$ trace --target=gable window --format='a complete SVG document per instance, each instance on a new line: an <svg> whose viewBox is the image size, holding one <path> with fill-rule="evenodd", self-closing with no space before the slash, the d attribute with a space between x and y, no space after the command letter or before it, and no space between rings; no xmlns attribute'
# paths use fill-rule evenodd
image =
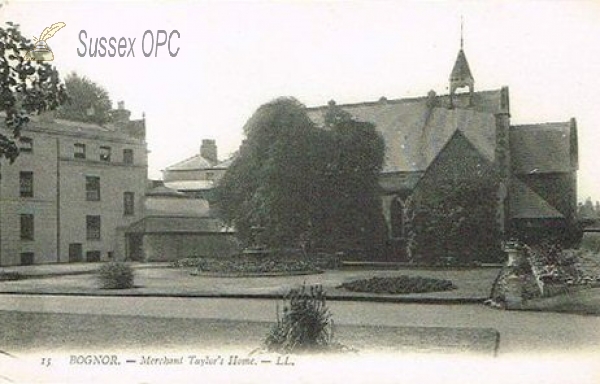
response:
<svg viewBox="0 0 600 384"><path fill-rule="evenodd" d="M95 216L88 215L86 218L86 236L87 240L100 240L101 236L101 220L100 216Z"/></svg>
<svg viewBox="0 0 600 384"><path fill-rule="evenodd" d="M21 240L34 240L34 218L33 214L20 214L20 236Z"/></svg>
<svg viewBox="0 0 600 384"><path fill-rule="evenodd" d="M124 215L134 215L135 197L134 193L132 192L124 192L123 198L124 210Z"/></svg>
<svg viewBox="0 0 600 384"><path fill-rule="evenodd" d="M33 139L26 137L21 137L20 140L20 152L23 153L32 153L33 151Z"/></svg>
<svg viewBox="0 0 600 384"><path fill-rule="evenodd" d="M131 149L124 149L123 152L123 163L129 165L133 164L133 150Z"/></svg>
<svg viewBox="0 0 600 384"><path fill-rule="evenodd" d="M74 146L74 158L79 159L85 159L86 157L86 145L81 143L75 143Z"/></svg>
<svg viewBox="0 0 600 384"><path fill-rule="evenodd" d="M20 196L23 197L33 197L33 172L20 172Z"/></svg>
<svg viewBox="0 0 600 384"><path fill-rule="evenodd" d="M100 201L100 178L95 176L86 176L86 201Z"/></svg>
<svg viewBox="0 0 600 384"><path fill-rule="evenodd" d="M100 160L103 161L110 162L111 158L111 148L107 146L101 146L100 149Z"/></svg>

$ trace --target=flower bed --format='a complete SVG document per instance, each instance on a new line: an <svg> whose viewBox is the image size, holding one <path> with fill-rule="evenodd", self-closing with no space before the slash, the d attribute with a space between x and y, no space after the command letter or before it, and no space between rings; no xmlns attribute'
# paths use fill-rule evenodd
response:
<svg viewBox="0 0 600 384"><path fill-rule="evenodd" d="M279 260L272 256L256 257L244 255L233 256L235 257L221 258L209 258L205 257L185 259L178 261L177 265L183 267L190 267L195 268L194 274L231 276L257 276L266 275L268 276L277 275L311 273L316 273L320 271L309 261L296 259L283 259Z"/></svg>
<svg viewBox="0 0 600 384"><path fill-rule="evenodd" d="M274 252L258 254L244 253L227 257L192 257L178 260L171 265L177 268L194 268L194 275L202 275L230 277L241 276L272 276L306 274L319 273L326 269L336 269L341 264L338 256L324 253L317 253L306 256L300 251L287 249Z"/></svg>
<svg viewBox="0 0 600 384"><path fill-rule="evenodd" d="M396 294L419 293L446 291L451 290L456 288L452 282L448 280L403 275L395 277L375 277L368 279L357 280L344 283L337 287L343 289L356 292L380 293L387 294Z"/></svg>

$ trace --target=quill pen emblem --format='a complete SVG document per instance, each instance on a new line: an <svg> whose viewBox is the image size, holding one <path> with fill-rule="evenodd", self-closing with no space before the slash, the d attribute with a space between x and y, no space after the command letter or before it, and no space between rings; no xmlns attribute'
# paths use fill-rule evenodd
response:
<svg viewBox="0 0 600 384"><path fill-rule="evenodd" d="M53 53L45 41L52 37L61 29L67 25L63 22L58 22L53 24L49 27L45 28L38 39L34 37L34 40L36 40L35 46L33 50L27 52L24 57L25 60L46 61L53 61L54 57Z"/></svg>

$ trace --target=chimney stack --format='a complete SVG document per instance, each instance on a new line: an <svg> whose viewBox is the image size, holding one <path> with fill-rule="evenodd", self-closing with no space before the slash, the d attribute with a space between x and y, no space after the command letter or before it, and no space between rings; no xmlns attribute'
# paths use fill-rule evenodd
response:
<svg viewBox="0 0 600 384"><path fill-rule="evenodd" d="M202 143L200 150L200 155L215 165L218 161L217 150L217 148L215 140L208 139L204 139L203 138Z"/></svg>
<svg viewBox="0 0 600 384"><path fill-rule="evenodd" d="M113 119L114 123L119 124L126 124L130 121L130 117L131 113L129 110L125 109L125 106L124 101L119 101L117 104L117 109L112 111Z"/></svg>

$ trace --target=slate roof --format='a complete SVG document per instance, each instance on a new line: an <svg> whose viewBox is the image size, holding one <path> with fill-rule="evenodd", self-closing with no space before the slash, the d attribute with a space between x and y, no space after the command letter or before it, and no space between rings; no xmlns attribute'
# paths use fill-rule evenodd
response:
<svg viewBox="0 0 600 384"><path fill-rule="evenodd" d="M165 169L167 171L182 171L203 170L212 168L216 164L198 154L196 155L191 157L180 162L170 166Z"/></svg>
<svg viewBox="0 0 600 384"><path fill-rule="evenodd" d="M511 219L543 219L564 218L564 216L544 199L525 184L516 178L512 178L510 186L510 191L509 214Z"/></svg>
<svg viewBox="0 0 600 384"><path fill-rule="evenodd" d="M472 75L463 49L460 49L456 60L450 76L450 81L456 81L460 82L466 80L474 80Z"/></svg>
<svg viewBox="0 0 600 384"><path fill-rule="evenodd" d="M120 141L144 140L145 136L145 122L143 119L139 120L131 120L124 126L112 123L101 125L93 123L82 122L56 118L50 118L43 115L29 115L30 122L23 126L23 132L32 131L48 132L81 137L87 136ZM1 111L0 116L2 123L4 127L4 121L5 113Z"/></svg>
<svg viewBox="0 0 600 384"><path fill-rule="evenodd" d="M571 126L570 122L558 122L556 123L549 123L511 126L510 134L511 156L513 171L518 174L565 172L571 172L575 166L571 164L571 155L576 149L571 137Z"/></svg>
<svg viewBox="0 0 600 384"><path fill-rule="evenodd" d="M435 97L436 106L429 106L428 97L394 100L387 100L369 103L352 104L335 106L348 112L358 120L374 123L386 142L386 152L383 172L412 172L425 171L457 129L489 160L493 161L495 149L495 118L493 114L501 111L501 90L496 91L478 92L474 94L472 107L468 107L468 95L462 94L456 95L455 108L451 109L447 108L449 104L448 96ZM328 106L307 109L310 117L317 125L323 126L323 118Z"/></svg>

